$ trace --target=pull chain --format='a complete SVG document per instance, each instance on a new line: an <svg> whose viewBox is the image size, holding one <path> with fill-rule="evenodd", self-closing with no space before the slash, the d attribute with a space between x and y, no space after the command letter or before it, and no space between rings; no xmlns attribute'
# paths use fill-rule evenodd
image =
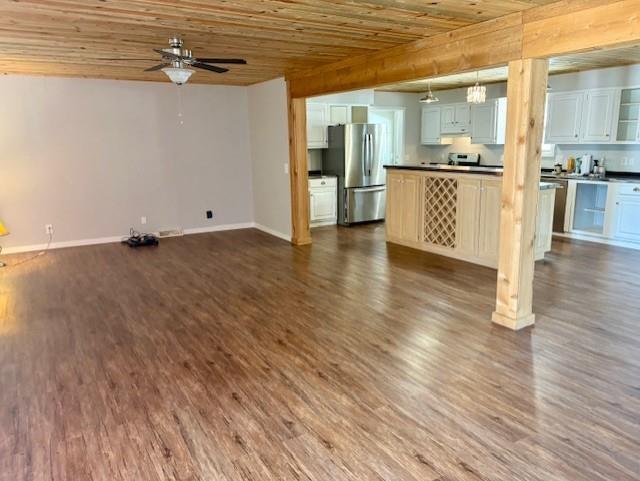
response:
<svg viewBox="0 0 640 481"><path fill-rule="evenodd" d="M181 127L184 123L183 114L183 105L181 87L177 85L176 86L177 90L178 104L178 123Z"/></svg>

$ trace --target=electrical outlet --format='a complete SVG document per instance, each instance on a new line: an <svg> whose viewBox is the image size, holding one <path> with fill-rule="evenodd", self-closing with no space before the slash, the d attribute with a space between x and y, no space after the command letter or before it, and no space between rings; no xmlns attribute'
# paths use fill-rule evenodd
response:
<svg viewBox="0 0 640 481"><path fill-rule="evenodd" d="M213 211L209 210L207 210L206 213L206 218L208 219L212 219L213 217Z"/></svg>
<svg viewBox="0 0 640 481"><path fill-rule="evenodd" d="M52 224L46 224L45 227L45 233L48 235L53 235L54 231L53 226Z"/></svg>
<svg viewBox="0 0 640 481"><path fill-rule="evenodd" d="M143 224L143 225L147 223L147 218L146 216L142 216L141 219L141 224Z"/></svg>
<svg viewBox="0 0 640 481"><path fill-rule="evenodd" d="M286 163L284 165L284 173L287 174L289 173L289 165L290 164Z"/></svg>

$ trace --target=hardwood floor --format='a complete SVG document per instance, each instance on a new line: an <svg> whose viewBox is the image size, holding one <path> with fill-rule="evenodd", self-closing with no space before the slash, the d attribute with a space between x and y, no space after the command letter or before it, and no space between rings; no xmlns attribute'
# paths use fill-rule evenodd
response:
<svg viewBox="0 0 640 481"><path fill-rule="evenodd" d="M640 471L640 252L580 242L556 241L548 261L537 265L535 287L536 328L517 333L492 325L496 271L384 243L382 225L348 229L324 228L313 230L314 246L297 247L253 229L164 239L159 248L135 251L116 244L56 250L21 266L0 269L0 477L1 481L291 480L483 481L492 480L639 480Z"/></svg>

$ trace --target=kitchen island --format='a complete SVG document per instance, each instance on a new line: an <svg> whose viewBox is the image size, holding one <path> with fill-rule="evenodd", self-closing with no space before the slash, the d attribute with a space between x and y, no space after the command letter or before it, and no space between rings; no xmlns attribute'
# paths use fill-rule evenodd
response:
<svg viewBox="0 0 640 481"><path fill-rule="evenodd" d="M497 269L499 247L502 180L502 169L481 167L475 168L462 168L455 166L385 166L387 173L386 237L387 241ZM552 227L556 184L541 182L540 189L535 246L535 260L543 259L545 253L551 249Z"/></svg>

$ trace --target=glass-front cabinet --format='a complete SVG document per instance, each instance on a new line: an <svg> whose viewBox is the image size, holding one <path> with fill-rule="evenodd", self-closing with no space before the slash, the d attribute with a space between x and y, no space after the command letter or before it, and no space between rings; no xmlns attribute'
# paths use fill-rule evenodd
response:
<svg viewBox="0 0 640 481"><path fill-rule="evenodd" d="M611 235L613 227L612 220L612 214L615 210L615 203L616 189L610 184L603 182L573 180L569 182L568 205L570 214L569 219L568 231L592 236L607 237Z"/></svg>
<svg viewBox="0 0 640 481"><path fill-rule="evenodd" d="M632 88L622 89L621 93L619 115L618 119L616 140L619 142L636 142L640 141L640 87L638 88Z"/></svg>

